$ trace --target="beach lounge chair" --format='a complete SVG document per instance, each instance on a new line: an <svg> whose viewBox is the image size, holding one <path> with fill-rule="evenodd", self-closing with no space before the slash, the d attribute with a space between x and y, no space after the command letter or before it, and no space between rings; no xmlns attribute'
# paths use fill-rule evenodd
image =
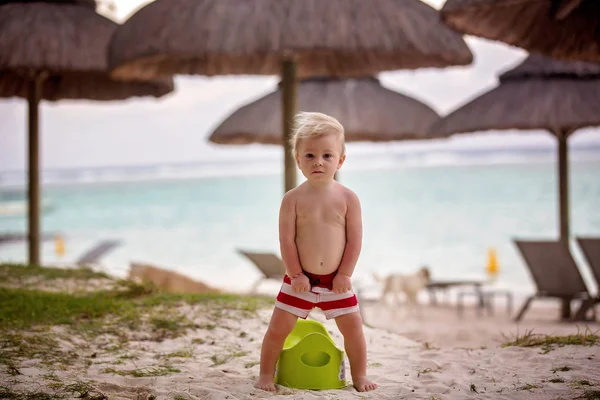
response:
<svg viewBox="0 0 600 400"><path fill-rule="evenodd" d="M265 280L272 279L281 281L286 271L283 262L276 254L270 253L252 252L238 249L238 252L246 257L260 270L263 276L252 285L250 292L254 293L260 284Z"/></svg>
<svg viewBox="0 0 600 400"><path fill-rule="evenodd" d="M567 243L560 241L530 241L514 240L515 243L527 265L538 291L526 300L516 317L515 321L520 321L530 305L535 298L557 298L562 300L561 320L569 320L571 316L570 304L572 300L577 299L585 300L590 296L582 277L571 254Z"/></svg>
<svg viewBox="0 0 600 400"><path fill-rule="evenodd" d="M586 315L589 310L594 310L592 319L595 319L595 313L594 306L600 302L600 238L587 238L580 237L576 238L579 247L580 247L585 258L592 271L592 275L596 281L598 288L598 292L595 297L591 297L584 301L579 309L576 313L575 318L581 320L585 319Z"/></svg>
<svg viewBox="0 0 600 400"><path fill-rule="evenodd" d="M121 242L117 240L105 240L98 243L92 248L83 254L75 261L75 265L80 267L83 266L87 266L95 264L110 251L119 246L120 246Z"/></svg>

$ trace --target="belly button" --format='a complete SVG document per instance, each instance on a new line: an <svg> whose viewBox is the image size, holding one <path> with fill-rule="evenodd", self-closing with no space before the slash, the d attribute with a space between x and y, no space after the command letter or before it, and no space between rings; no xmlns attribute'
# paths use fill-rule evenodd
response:
<svg viewBox="0 0 600 400"><path fill-rule="evenodd" d="M323 266L324 264L324 263L322 260L320 263L320 266Z"/></svg>

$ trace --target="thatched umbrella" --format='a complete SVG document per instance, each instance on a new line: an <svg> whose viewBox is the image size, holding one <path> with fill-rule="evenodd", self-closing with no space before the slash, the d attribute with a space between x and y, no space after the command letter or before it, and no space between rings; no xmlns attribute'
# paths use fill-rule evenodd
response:
<svg viewBox="0 0 600 400"><path fill-rule="evenodd" d="M399 140L409 140L426 138L431 125L439 119L437 113L428 106L412 98L382 87L375 77L342 79L336 78L308 78L301 81L298 87L298 110L303 111L319 111L335 117L341 122L345 129L346 141L370 141L377 142ZM251 143L284 144L280 133L281 109L281 87L277 90L236 110L221 123L210 136L209 141L220 144L246 144Z"/></svg>
<svg viewBox="0 0 600 400"><path fill-rule="evenodd" d="M123 99L134 96L162 96L174 90L172 80L167 78L152 82L121 82L113 80L107 73L108 69L107 51L110 39L118 25L95 12L95 3L91 0L57 0L44 2L20 1L0 1L0 97L22 97L28 100L29 158L28 204L29 264L39 264L40 215L39 158L39 102L43 99L49 100L70 99L110 100Z"/></svg>
<svg viewBox="0 0 600 400"><path fill-rule="evenodd" d="M469 64L472 60L472 54L460 36L441 23L436 10L418 0L227 0L156 0L134 14L115 34L111 47L111 66L115 66L114 75L124 77L175 74L225 75L232 74L282 74L283 138L289 138L296 107L296 77L325 76L367 76L385 70L407 69ZM285 139L285 191L296 185L296 167Z"/></svg>
<svg viewBox="0 0 600 400"><path fill-rule="evenodd" d="M567 138L579 128L600 125L600 65L577 62L558 61L537 55L530 55L522 64L500 76L500 85L480 96L446 116L432 127L432 136L488 130L521 129L545 129L558 138L558 165L560 208L560 239L566 241L569 237L569 222Z"/></svg>
<svg viewBox="0 0 600 400"><path fill-rule="evenodd" d="M551 57L592 62L600 62L600 1L596 0L447 0L441 11L442 20L451 27L460 32L500 41Z"/></svg>

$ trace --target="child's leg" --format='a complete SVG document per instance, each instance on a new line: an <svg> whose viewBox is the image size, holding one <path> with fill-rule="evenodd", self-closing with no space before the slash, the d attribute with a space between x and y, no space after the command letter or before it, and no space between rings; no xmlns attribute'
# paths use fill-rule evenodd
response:
<svg viewBox="0 0 600 400"><path fill-rule="evenodd" d="M284 341L295 326L298 317L284 310L275 307L266 333L264 337L261 349L260 366L260 376L255 386L260 389L270 391L275 391L274 379L275 367L279 356L283 348Z"/></svg>
<svg viewBox="0 0 600 400"><path fill-rule="evenodd" d="M336 318L336 323L340 331L344 338L344 347L349 359L352 378L354 387L360 392L373 390L377 388L377 385L368 379L366 374L367 364L367 356L366 341L364 336L361 317L359 312L352 313L343 315Z"/></svg>

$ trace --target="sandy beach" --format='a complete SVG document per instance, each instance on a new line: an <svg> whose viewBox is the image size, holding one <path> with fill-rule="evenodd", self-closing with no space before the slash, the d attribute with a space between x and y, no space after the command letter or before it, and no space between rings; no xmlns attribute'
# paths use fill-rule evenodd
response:
<svg viewBox="0 0 600 400"><path fill-rule="evenodd" d="M594 399L600 396L600 348L597 339L599 324L581 325L557 323L551 304L534 307L522 324L515 324L498 310L497 315L479 317L469 308L461 319L451 306L424 307L422 316L405 315L370 302L362 306L367 325L369 375L381 385L375 392L359 393L350 386L340 390L315 391L297 390L279 386L276 395L253 388L259 369L258 362L261 343L271 312L271 300L267 298L234 297L232 301L218 296L195 302L155 303L130 327L114 323L119 316L107 317L91 329L81 330L80 323L22 330L3 329L0 398L31 398L32 393L45 393L62 398L125 399L251 399L255 398L294 399L555 399ZM503 347L518 331L522 338L529 328L536 333L560 336L580 333L592 341L581 345L548 344L531 347L511 346ZM343 341L333 321L326 321L320 310L314 310L310 317L324 323L339 346ZM99 286L97 281L88 287L95 291Z"/></svg>
<svg viewBox="0 0 600 400"><path fill-rule="evenodd" d="M501 304L494 307L494 315L489 315L483 312L480 316L472 305L466 308L465 312L460 316L454 304L444 304L436 306L424 305L420 316L416 316L402 309L382 306L373 301L365 302L362 307L364 320L371 326L396 333L418 342L441 348L463 348L498 347L517 336L522 336L528 332L550 335L569 335L587 331L596 332L600 331L600 324L596 322L559 322L559 300L534 301L522 320L518 323L514 322L514 317L523 300L519 299L511 313L507 313L505 305ZM576 310L575 301L572 308Z"/></svg>

